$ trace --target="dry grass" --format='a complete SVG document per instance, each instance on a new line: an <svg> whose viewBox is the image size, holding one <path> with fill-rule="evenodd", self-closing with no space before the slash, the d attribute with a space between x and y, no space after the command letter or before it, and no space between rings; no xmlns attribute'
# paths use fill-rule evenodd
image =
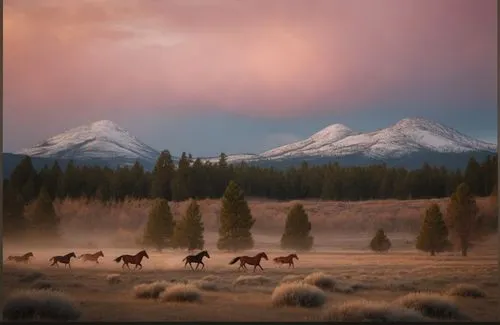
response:
<svg viewBox="0 0 500 325"><path fill-rule="evenodd" d="M220 276L212 275L207 275L202 278L202 280L207 281L213 282L217 282L221 281L222 278Z"/></svg>
<svg viewBox="0 0 500 325"><path fill-rule="evenodd" d="M68 296L62 292L49 290L27 290L16 292L7 299L3 309L3 318L6 320L50 320L65 321L76 320L80 317L81 313L73 300Z"/></svg>
<svg viewBox="0 0 500 325"><path fill-rule="evenodd" d="M332 291L334 291L337 283L333 276L326 274L322 272L314 272L316 273L312 273L305 277L303 281L308 284L313 285L323 290Z"/></svg>
<svg viewBox="0 0 500 325"><path fill-rule="evenodd" d="M326 294L320 289L315 286L303 283L284 283L275 288L271 296L272 304L277 307L288 306L294 306L310 308L322 306L326 301Z"/></svg>
<svg viewBox="0 0 500 325"><path fill-rule="evenodd" d="M302 275L287 275L283 277L280 282L283 283L284 283L300 282L304 280L304 276Z"/></svg>
<svg viewBox="0 0 500 325"><path fill-rule="evenodd" d="M259 275L255 275L249 276L243 275L245 276L240 276L235 280L233 282L233 286L243 285L254 286L258 286L266 284L271 282L271 279L265 276Z"/></svg>
<svg viewBox="0 0 500 325"><path fill-rule="evenodd" d="M164 281L154 281L156 282L149 283L145 283L137 285L133 288L134 296L139 299L157 299L162 292L168 287L172 284L171 283Z"/></svg>
<svg viewBox="0 0 500 325"><path fill-rule="evenodd" d="M33 289L37 290L41 290L52 289L53 288L53 284L51 282L45 281L37 281L39 282L35 282L31 287Z"/></svg>
<svg viewBox="0 0 500 325"><path fill-rule="evenodd" d="M44 274L40 272L36 271L32 271L34 272L30 272L22 276L19 280L20 282L29 283L33 282L44 277Z"/></svg>
<svg viewBox="0 0 500 325"><path fill-rule="evenodd" d="M331 307L326 313L323 319L324 321L343 322L359 322L370 321L393 322L414 322L427 321L428 319L416 310L410 309L404 307L383 302L377 302L365 300L348 301L340 305Z"/></svg>
<svg viewBox="0 0 500 325"><path fill-rule="evenodd" d="M483 290L477 286L472 284L457 284L446 291L445 294L451 296L469 297L476 298L485 298L486 294L484 290Z"/></svg>
<svg viewBox="0 0 500 325"><path fill-rule="evenodd" d="M117 284L121 283L121 278L120 274L108 274L106 277L107 282L111 285Z"/></svg>
<svg viewBox="0 0 500 325"><path fill-rule="evenodd" d="M395 303L408 308L413 309L421 313L425 316L433 318L461 320L466 320L470 318L461 312L459 307L453 300L448 297L433 293L417 292L419 293L411 293L397 299Z"/></svg>
<svg viewBox="0 0 500 325"><path fill-rule="evenodd" d="M190 284L177 284L166 288L159 296L161 302L188 302L192 303L201 301L202 295L201 291L195 286Z"/></svg>
<svg viewBox="0 0 500 325"><path fill-rule="evenodd" d="M214 281L198 280L193 283L196 287L202 290L207 291L218 291L219 289L216 282Z"/></svg>

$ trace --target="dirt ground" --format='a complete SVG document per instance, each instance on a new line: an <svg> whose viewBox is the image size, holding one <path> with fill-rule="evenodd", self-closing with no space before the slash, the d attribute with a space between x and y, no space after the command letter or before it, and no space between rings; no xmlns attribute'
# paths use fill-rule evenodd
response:
<svg viewBox="0 0 500 325"><path fill-rule="evenodd" d="M79 320L84 321L315 321L320 319L326 309L346 301L364 299L389 302L410 292L421 291L442 292L458 283L475 284L486 293L486 298L454 298L463 313L475 321L494 321L499 319L497 315L500 299L498 283L498 239L494 238L476 245L468 257L462 257L458 254L448 253L431 257L415 250L412 243L406 243L406 234L393 239L394 249L385 254L375 254L366 249L368 239L361 236L348 236L322 241L319 249L313 252L300 254L295 269L289 269L285 266L279 267L272 262L272 258L286 253L262 244L251 251L235 255L221 252L213 248L213 240L207 243L211 258L205 260L206 270L194 272L183 267L182 260L187 252L166 250L162 252L148 251L150 258L143 261L144 269L139 271L122 270L121 265L112 260L116 257L125 253L134 254L141 248L120 249L102 248L105 256L98 265L76 259L72 263L72 269L50 267L48 260L52 255L62 255L74 250L77 255L97 251L89 248L52 250L39 250L4 246L4 259L9 255L33 251L35 257L29 265L6 262L3 269L3 285L6 298L15 291L42 285L64 291L74 299L82 313ZM318 271L330 274L342 284L362 284L364 289L343 293L327 292L327 302L321 308L273 307L270 295L285 275L307 275ZM194 303L173 303L135 298L133 294L135 285L162 280L173 282L190 282L200 279L208 275L217 275L215 290L202 291L202 301ZM229 261L236 255L254 255L260 251L267 251L270 260L261 262L264 270L253 273L251 268L248 272L237 271L238 264L228 265ZM238 277L243 275L264 275L264 283L251 285L234 284ZM110 284L106 277L111 274L119 274L121 282L117 284Z"/></svg>

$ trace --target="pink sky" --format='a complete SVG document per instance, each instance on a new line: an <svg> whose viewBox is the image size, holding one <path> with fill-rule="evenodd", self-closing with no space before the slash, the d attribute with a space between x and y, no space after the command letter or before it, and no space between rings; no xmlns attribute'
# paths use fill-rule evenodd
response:
<svg viewBox="0 0 500 325"><path fill-rule="evenodd" d="M494 1L433 0L377 1L350 0L302 1L185 1L112 0L102 1L47 1L18 0L4 2L4 109L46 110L79 109L93 110L134 109L185 111L200 109L212 109L254 115L294 115L324 109L324 102L339 110L345 107L361 107L365 104L389 96L408 96L417 91L428 91L431 96L437 87L459 71L475 71L495 55L495 46L490 39L496 26ZM472 91L473 95L481 96L486 90L481 79Z"/></svg>

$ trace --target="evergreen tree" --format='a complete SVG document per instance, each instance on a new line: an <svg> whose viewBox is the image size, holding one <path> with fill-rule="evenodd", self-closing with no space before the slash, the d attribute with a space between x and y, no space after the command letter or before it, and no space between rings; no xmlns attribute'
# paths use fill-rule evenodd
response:
<svg viewBox="0 0 500 325"><path fill-rule="evenodd" d="M236 182L230 180L230 182L226 189L222 198L222 206L219 218L219 238L217 244L218 249L223 250L242 250L252 248L254 243L250 230L255 222L255 219L253 219L249 208L244 196L244 194Z"/></svg>
<svg viewBox="0 0 500 325"><path fill-rule="evenodd" d="M167 150L161 152L160 156L158 158L152 174L153 178L152 183L151 193L153 198L163 198L168 200L172 200L172 193L171 189L172 181L175 171L175 166L172 160L171 153Z"/></svg>
<svg viewBox="0 0 500 325"><path fill-rule="evenodd" d="M29 156L25 156L15 168L12 173L10 177L10 183L14 190L21 194L25 202L30 202L36 198L39 190L38 177L37 171L35 169Z"/></svg>
<svg viewBox="0 0 500 325"><path fill-rule="evenodd" d="M24 204L22 196L12 187L8 181L4 181L3 192L3 233L6 238L16 238L20 234L21 234L25 231L27 226L25 217L24 216Z"/></svg>
<svg viewBox="0 0 500 325"><path fill-rule="evenodd" d="M192 195L189 191L190 161L188 157L185 152L183 152L179 161L178 168L173 179L172 184L172 196L174 201L183 201L189 198Z"/></svg>
<svg viewBox="0 0 500 325"><path fill-rule="evenodd" d="M383 229L378 229L375 235L371 241L370 243L370 247L373 251L380 252L384 252L388 251L391 247L391 242L387 236L386 235Z"/></svg>
<svg viewBox="0 0 500 325"><path fill-rule="evenodd" d="M59 235L59 228L60 220L56 214L54 207L53 202L48 192L45 187L42 187L38 197L34 204L34 208L32 212L31 219L31 226L37 235L37 237L45 238L50 239L56 239Z"/></svg>
<svg viewBox="0 0 500 325"><path fill-rule="evenodd" d="M442 252L449 248L448 234L448 230L439 207L438 205L434 203L429 206L426 211L424 216L419 235L417 236L416 245L417 249L425 252L429 252L432 257L438 252Z"/></svg>
<svg viewBox="0 0 500 325"><path fill-rule="evenodd" d="M446 221L447 225L451 232L452 238L461 250L462 256L466 256L472 240L479 235L480 228L478 228L480 220L478 217L478 208L474 197L469 187L466 183L462 183L457 188L450 198L450 200L447 206Z"/></svg>
<svg viewBox="0 0 500 325"><path fill-rule="evenodd" d="M282 249L307 250L311 250L313 243L313 237L310 236L311 226L308 216L304 209L302 204L297 203L292 207L287 216L284 233L282 235L280 244Z"/></svg>
<svg viewBox="0 0 500 325"><path fill-rule="evenodd" d="M202 220L202 217L199 206L195 200L191 200L189 205L183 217L176 225L173 238L174 246L181 248L186 248L190 250L197 249L203 249L204 245L204 241L203 234L204 228Z"/></svg>
<svg viewBox="0 0 500 325"><path fill-rule="evenodd" d="M152 246L161 251L162 248L172 246L171 239L175 225L170 208L166 199L156 199L150 211L143 238L143 243L148 246Z"/></svg>

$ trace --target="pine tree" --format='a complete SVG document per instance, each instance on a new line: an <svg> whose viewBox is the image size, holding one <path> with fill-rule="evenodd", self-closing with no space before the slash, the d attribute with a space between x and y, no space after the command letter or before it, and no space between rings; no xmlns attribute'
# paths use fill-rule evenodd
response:
<svg viewBox="0 0 500 325"><path fill-rule="evenodd" d="M56 214L54 207L53 202L48 192L45 187L42 187L38 197L34 204L34 208L31 215L31 224L32 228L38 236L53 239L59 236L59 228L60 220Z"/></svg>
<svg viewBox="0 0 500 325"><path fill-rule="evenodd" d="M176 225L173 238L174 246L181 248L186 248L190 250L197 249L203 249L204 245L204 241L203 234L204 228L202 220L202 217L199 206L195 200L191 200L189 205L183 217Z"/></svg>
<svg viewBox="0 0 500 325"><path fill-rule="evenodd" d="M378 229L374 237L371 241L370 243L370 247L373 251L380 252L384 252L388 251L391 247L391 242L387 236L386 235L383 229Z"/></svg>
<svg viewBox="0 0 500 325"><path fill-rule="evenodd" d="M10 177L10 183L14 190L21 194L25 202L30 202L36 198L38 193L39 188L38 175L35 169L29 156L25 156L15 168L12 173Z"/></svg>
<svg viewBox="0 0 500 325"><path fill-rule="evenodd" d="M183 152L179 161L178 168L172 181L172 196L174 201L183 201L191 197L191 193L189 191L190 161L188 157L185 152Z"/></svg>
<svg viewBox="0 0 500 325"><path fill-rule="evenodd" d="M451 195L450 200L447 206L446 217L446 223L452 235L452 238L460 248L463 256L467 256L468 249L471 245L471 241L479 236L479 224L481 220L478 217L478 208L474 197L469 187L466 183L462 183L457 188L455 192Z"/></svg>
<svg viewBox="0 0 500 325"><path fill-rule="evenodd" d="M217 244L218 249L223 250L242 250L252 248L254 243L250 230L255 222L255 219L253 219L249 208L244 196L244 194L237 183L231 180L225 191L222 200L222 206L219 219L219 238Z"/></svg>
<svg viewBox="0 0 500 325"><path fill-rule="evenodd" d="M153 178L152 183L151 193L153 198L163 198L168 200L172 200L172 193L171 188L172 182L175 172L175 166L172 160L171 153L167 150L161 152L160 156L158 158L152 173Z"/></svg>
<svg viewBox="0 0 500 325"><path fill-rule="evenodd" d="M429 252L432 257L438 252L442 252L449 248L448 234L448 230L439 207L438 205L434 203L429 206L426 211L424 216L419 235L417 236L416 245L417 249L425 252Z"/></svg>
<svg viewBox="0 0 500 325"><path fill-rule="evenodd" d="M27 224L26 220L24 216L24 202L22 196L12 187L8 181L4 181L3 192L3 233L6 238L15 238L26 230Z"/></svg>
<svg viewBox="0 0 500 325"><path fill-rule="evenodd" d="M148 246L152 246L161 251L162 248L172 246L171 239L175 225L171 211L167 199L156 199L150 211L143 238L143 243Z"/></svg>
<svg viewBox="0 0 500 325"><path fill-rule="evenodd" d="M302 205L297 203L291 209L288 214L285 226L284 232L281 238L281 248L285 249L306 250L311 250L313 243L313 238L310 234L311 228L311 223L309 222L309 218Z"/></svg>

